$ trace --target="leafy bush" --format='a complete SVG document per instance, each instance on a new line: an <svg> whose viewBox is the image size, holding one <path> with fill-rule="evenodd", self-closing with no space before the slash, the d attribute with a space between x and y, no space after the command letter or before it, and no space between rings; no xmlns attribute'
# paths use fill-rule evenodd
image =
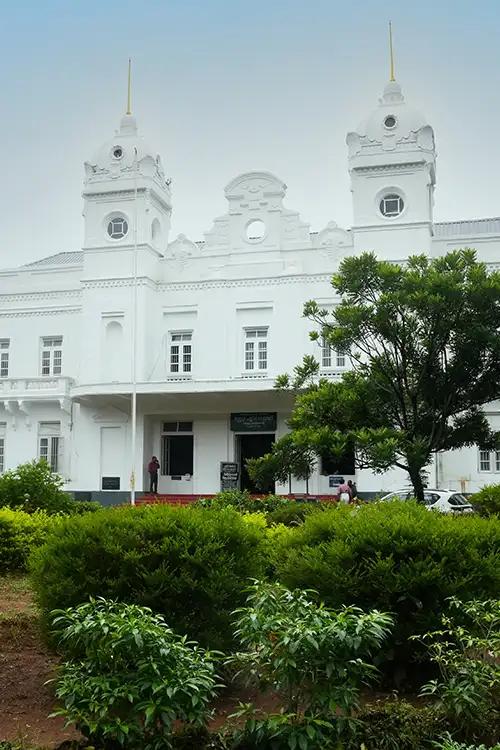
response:
<svg viewBox="0 0 500 750"><path fill-rule="evenodd" d="M0 573L21 570L25 569L31 551L43 544L50 529L56 521L41 510L30 514L20 510L13 510L9 508L0 508Z"/></svg>
<svg viewBox="0 0 500 750"><path fill-rule="evenodd" d="M87 513L94 512L98 511L103 509L103 507L99 502L95 501L86 501L74 500L71 505L68 512L71 514L80 515Z"/></svg>
<svg viewBox="0 0 500 750"><path fill-rule="evenodd" d="M262 575L266 564L266 545L263 533L255 523L245 523L242 517L231 509L208 513L202 510L161 506L146 506L137 508L123 507L63 519L43 547L34 554L31 566L33 584L46 624L49 610L75 606L87 600L89 596L99 596L151 607L155 612L162 613L175 630L217 648L229 647L231 640L231 612L245 600L244 590L249 578Z"/></svg>
<svg viewBox="0 0 500 750"><path fill-rule="evenodd" d="M170 748L174 723L180 721L196 726L204 726L208 715L210 702L214 698L217 679L212 655L172 631L160 615L153 615L150 609L98 599L63 612L54 612L54 625L60 646L69 658L60 668L56 683L56 696L63 705L55 714L64 716L68 724L72 723L92 742L99 744L117 742L121 747L154 750Z"/></svg>
<svg viewBox="0 0 500 750"><path fill-rule="evenodd" d="M443 741L434 743L434 747L437 750L500 750L500 744L496 744L492 747L488 747L484 744L478 745L474 745L464 744L454 741L449 734L447 739L446 737Z"/></svg>
<svg viewBox="0 0 500 750"><path fill-rule="evenodd" d="M261 512L268 513L274 511L280 507L295 503L295 501L279 495L268 495L258 498L253 498L247 490L242 491L238 490L227 490L219 493L212 498L201 499L194 505L197 507L219 509L230 507L234 508L240 512Z"/></svg>
<svg viewBox="0 0 500 750"><path fill-rule="evenodd" d="M62 489L64 481L60 475L53 473L48 463L44 459L37 461L30 461L0 475L0 506L5 506L16 509L20 509L30 513L41 510L51 513L70 512L73 502L70 496Z"/></svg>
<svg viewBox="0 0 500 750"><path fill-rule="evenodd" d="M438 705L446 714L462 736L475 740L487 739L493 734L496 738L500 733L500 600L462 602L457 599L451 599L451 614L442 616L442 629L423 635L422 640L427 643L431 658L438 665L440 677L427 683L421 693L438 698Z"/></svg>
<svg viewBox="0 0 500 750"><path fill-rule="evenodd" d="M495 515L500 516L500 485L486 485L478 492L472 495L469 499L477 511L483 516L488 516Z"/></svg>
<svg viewBox="0 0 500 750"><path fill-rule="evenodd" d="M282 524L286 526L297 526L301 524L309 514L323 510L327 507L320 503L313 503L292 501L284 504L267 514L268 523L273 524Z"/></svg>
<svg viewBox="0 0 500 750"><path fill-rule="evenodd" d="M275 739L305 749L326 746L326 729L331 730L334 724L341 730L344 726L355 727L354 712L359 709L360 688L376 674L376 668L366 661L378 649L388 633L392 622L389 616L376 611L366 614L357 608L351 607L334 612L312 602L305 592L291 592L278 583L257 583L251 588L246 607L237 611L236 637L246 651L228 658L227 663L238 665L249 680L257 680L260 688L270 688L280 696L284 710L280 717L270 716L258 721L251 713L240 736L260 747L261 741Z"/></svg>
<svg viewBox="0 0 500 750"><path fill-rule="evenodd" d="M435 747L434 739L442 733L445 727L444 718L440 711L433 707L417 707L403 700L393 700L365 706L358 714L359 723L358 734L355 738L346 734L344 738L344 747L348 750L357 750L364 745L366 750L430 750Z"/></svg>
<svg viewBox="0 0 500 750"><path fill-rule="evenodd" d="M500 519L484 519L474 516L456 518L431 512L415 503L405 502L392 502L355 507L342 507L307 516L306 521L291 534L283 536L276 556L277 578L290 588L314 588L328 606L337 607L343 604L354 604L367 611L375 609L394 613L396 624L389 646L380 656L388 670L391 661L394 665L393 677L397 684L405 677L417 651L423 652L422 646L408 640L412 634L423 634L440 626L440 612L445 608L447 598L454 595L466 600L476 597L487 598L497 595L500 585L499 546L500 542Z"/></svg>

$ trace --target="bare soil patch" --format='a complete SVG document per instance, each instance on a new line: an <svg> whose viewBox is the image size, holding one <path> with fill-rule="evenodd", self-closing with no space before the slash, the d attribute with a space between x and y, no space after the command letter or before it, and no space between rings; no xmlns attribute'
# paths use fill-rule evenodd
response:
<svg viewBox="0 0 500 750"><path fill-rule="evenodd" d="M45 683L54 675L57 658L44 647L37 629L37 622L31 592L26 578L9 576L0 579L0 741L5 740L22 743L28 747L36 746L49 747L59 744L65 740L79 738L76 732L64 729L64 721L59 718L47 718L54 709L54 700L51 686Z"/></svg>

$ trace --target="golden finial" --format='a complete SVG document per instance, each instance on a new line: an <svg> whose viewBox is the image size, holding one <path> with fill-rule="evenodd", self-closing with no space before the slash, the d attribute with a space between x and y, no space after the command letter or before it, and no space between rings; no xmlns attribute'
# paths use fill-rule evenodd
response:
<svg viewBox="0 0 500 750"><path fill-rule="evenodd" d="M394 68L394 63L393 42L392 27L392 23L393 22L389 21L389 33L390 55L390 81L395 81Z"/></svg>
<svg viewBox="0 0 500 750"><path fill-rule="evenodd" d="M127 105L127 109L126 113L127 115L131 115L131 60L129 57L128 64L128 88Z"/></svg>

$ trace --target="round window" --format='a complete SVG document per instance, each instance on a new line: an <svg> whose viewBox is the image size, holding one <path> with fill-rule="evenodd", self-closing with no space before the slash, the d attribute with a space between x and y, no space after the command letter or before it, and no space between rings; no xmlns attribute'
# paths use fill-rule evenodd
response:
<svg viewBox="0 0 500 750"><path fill-rule="evenodd" d="M246 228L246 240L255 242L264 239L266 228L264 222L256 219L249 222Z"/></svg>
<svg viewBox="0 0 500 750"><path fill-rule="evenodd" d="M122 216L118 216L111 219L108 224L107 228L108 234L112 239L120 239L126 236L128 229L128 223L126 219Z"/></svg>
<svg viewBox="0 0 500 750"><path fill-rule="evenodd" d="M121 146L114 146L112 150L112 154L113 158L118 160L122 158L123 156L123 150Z"/></svg>
<svg viewBox="0 0 500 750"><path fill-rule="evenodd" d="M384 122L384 126L388 129L392 129L395 128L396 124L396 119L394 115L389 115L385 118Z"/></svg>
<svg viewBox="0 0 500 750"><path fill-rule="evenodd" d="M401 214L404 208L404 202L400 195L394 194L388 194L381 199L380 204L380 211L383 216L388 217L395 217Z"/></svg>

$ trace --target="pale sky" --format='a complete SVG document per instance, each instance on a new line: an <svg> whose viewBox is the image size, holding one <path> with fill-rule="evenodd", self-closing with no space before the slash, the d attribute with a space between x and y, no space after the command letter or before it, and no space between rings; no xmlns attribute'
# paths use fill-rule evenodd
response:
<svg viewBox="0 0 500 750"><path fill-rule="evenodd" d="M159 152L173 187L172 240L180 231L197 241L211 227L212 219L226 211L223 187L239 173L252 170L270 170L288 184L286 203L317 231L331 220L349 228L352 218L345 137L375 106L388 77L387 24L391 18L395 33L396 76L408 101L424 113L435 130L438 151L435 217L437 221L500 215L500 150L497 143L500 130L500 0L424 0L382 4L379 0L359 0L355 4L333 0L110 0L1 0L0 63L2 110L2 236L0 268L18 265L59 251L79 249L83 241L82 200L83 162L114 134L126 104L127 58L133 57L133 108L141 133Z"/></svg>

